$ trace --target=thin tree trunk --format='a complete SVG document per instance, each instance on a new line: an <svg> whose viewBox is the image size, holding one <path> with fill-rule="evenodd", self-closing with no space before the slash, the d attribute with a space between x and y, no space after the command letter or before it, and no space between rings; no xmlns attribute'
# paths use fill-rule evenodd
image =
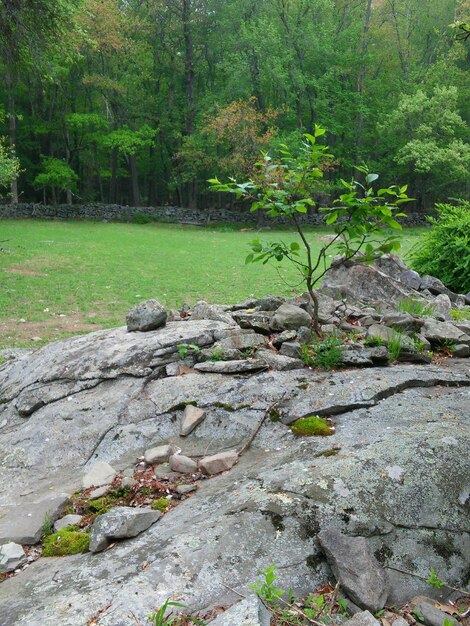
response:
<svg viewBox="0 0 470 626"><path fill-rule="evenodd" d="M129 166L131 175L132 197L133 206L137 207L140 206L140 194L139 187L138 174L136 160L136 156L132 154L128 157Z"/></svg>
<svg viewBox="0 0 470 626"><path fill-rule="evenodd" d="M13 93L13 87L11 78L8 74L7 78L8 90L8 133L10 150L13 154L16 144L16 120L15 101ZM11 193L11 201L14 205L18 203L18 188L17 177L12 178L10 187Z"/></svg>
<svg viewBox="0 0 470 626"><path fill-rule="evenodd" d="M369 40L368 36L370 24L372 0L367 0L367 2L364 19L363 30L360 55L361 59L361 64L357 86L357 90L359 97L359 110L357 119L356 132L357 141L356 142L356 157L358 162L360 162L363 141L364 123L363 97L365 89L365 83L367 68L366 56L367 56Z"/></svg>
<svg viewBox="0 0 470 626"><path fill-rule="evenodd" d="M112 204L116 203L117 191L117 179L118 157L118 149L114 148L112 152L111 159L111 173L109 193L109 202Z"/></svg>

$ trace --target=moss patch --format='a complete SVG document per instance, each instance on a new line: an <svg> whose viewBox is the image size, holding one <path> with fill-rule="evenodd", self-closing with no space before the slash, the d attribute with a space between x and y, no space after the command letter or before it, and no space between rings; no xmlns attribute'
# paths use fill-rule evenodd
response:
<svg viewBox="0 0 470 626"><path fill-rule="evenodd" d="M334 430L325 418L323 418L316 416L307 416L309 417L297 419L290 427L293 433L299 436L328 436L334 434Z"/></svg>
<svg viewBox="0 0 470 626"><path fill-rule="evenodd" d="M78 527L73 526L63 529L45 538L44 543L44 549L42 554L44 557L61 556L83 553L88 552L90 539L89 534L84 532L79 532Z"/></svg>
<svg viewBox="0 0 470 626"><path fill-rule="evenodd" d="M170 503L169 499L165 498L159 498L155 500L154 500L151 505L151 509L161 511L162 513L167 511L170 505Z"/></svg>

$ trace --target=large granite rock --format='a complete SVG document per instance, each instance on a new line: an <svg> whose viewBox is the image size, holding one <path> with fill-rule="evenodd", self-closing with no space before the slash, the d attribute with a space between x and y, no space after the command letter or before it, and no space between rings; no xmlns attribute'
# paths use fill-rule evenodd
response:
<svg viewBox="0 0 470 626"><path fill-rule="evenodd" d="M0 495L1 512L14 524L18 519L18 506L27 508L66 490L71 493L80 486L81 476L97 462L108 462L117 472L133 465L135 459L158 442L169 442L194 459L242 447L269 409L268 417L248 450L231 470L200 482L200 488L141 534L97 555L85 554L56 559L40 559L18 575L0 584L0 622L21 626L52 623L70 626L85 622L111 601L111 606L100 615L100 626L131 626L137 619L144 623L147 615L177 590L183 602L193 608L233 604L238 598L225 587L226 582L241 593L259 577L257 569L278 564L279 586L303 595L333 576L316 540L320 528L334 527L349 537L360 536L387 572L391 604L398 604L429 589L423 581L386 568L389 564L426 577L431 566L455 587L465 584L470 538L468 507L470 383L469 362L451 359L443 367L398 365L386 369L341 371L329 374L309 370L269 371L245 375L192 372L171 378L157 377L161 361L177 359L177 343L214 344L214 333L230 329L223 322L190 320L143 334L117 329L50 345L25 358L3 364L0 370L0 463L3 483ZM24 419L16 407L16 400L27 389L83 380L95 380L98 384L72 393L68 388ZM337 427L331 437L296 438L286 424L311 414L332 417ZM208 411L205 418L187 439L179 436L181 410L190 403Z"/></svg>

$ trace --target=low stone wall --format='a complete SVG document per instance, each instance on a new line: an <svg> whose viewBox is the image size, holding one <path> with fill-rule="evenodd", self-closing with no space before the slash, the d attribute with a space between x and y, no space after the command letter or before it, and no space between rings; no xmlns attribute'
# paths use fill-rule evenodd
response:
<svg viewBox="0 0 470 626"><path fill-rule="evenodd" d="M203 225L213 223L243 223L258 224L259 214L235 209L216 208L206 209L191 209L171 206L153 207L131 207L112 204L108 205L99 204L65 205L54 206L30 203L24 203L16 205L8 204L0 205L0 219L32 219L85 220L131 222L136 222L145 220L172 223L198 224ZM411 213L401 220L405 226L423 226L428 225L425 213ZM315 225L324 225L323 215L315 213L301 216L301 222ZM286 223L284 219L280 218L273 220L269 218L266 223Z"/></svg>

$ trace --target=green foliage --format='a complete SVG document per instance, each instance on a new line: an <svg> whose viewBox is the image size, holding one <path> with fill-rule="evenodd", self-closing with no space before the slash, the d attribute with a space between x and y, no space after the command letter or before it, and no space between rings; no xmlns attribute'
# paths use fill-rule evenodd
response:
<svg viewBox="0 0 470 626"><path fill-rule="evenodd" d="M426 190L438 191L444 189L450 194L455 194L464 189L470 167L470 148L467 125L459 112L457 86L436 86L431 94L419 88L415 93L403 95L399 103L387 117L385 123L379 127L382 136L392 141L398 147L393 160L402 167L404 172L412 170ZM446 178L442 175L445 170Z"/></svg>
<svg viewBox="0 0 470 626"><path fill-rule="evenodd" d="M385 344L382 338L383 337L375 336L370 336L372 337L367 337L364 342L364 345L368 347L379 347Z"/></svg>
<svg viewBox="0 0 470 626"><path fill-rule="evenodd" d="M54 522L51 516L47 513L46 513L44 517L43 530L42 537L43 539L48 536L54 533Z"/></svg>
<svg viewBox="0 0 470 626"><path fill-rule="evenodd" d="M294 434L301 436L329 436L334 434L334 430L326 419L316 416L309 416L309 417L297 419L290 427Z"/></svg>
<svg viewBox="0 0 470 626"><path fill-rule="evenodd" d="M429 575L426 581L428 584L436 589L440 589L441 587L445 586L445 582L438 577L434 569L435 568L431 568L429 574Z"/></svg>
<svg viewBox="0 0 470 626"><path fill-rule="evenodd" d="M306 133L303 141L296 154L283 143L274 158L265 153L263 161L257 164L258 170L255 178L241 183L232 178L228 183L222 183L216 178L209 180L213 191L234 194L236 198L248 200L251 204L251 211L263 210L268 217L282 218L294 225L300 236L303 252L298 241L288 244L283 241L262 242L258 239L251 242L251 252L245 259L245 264L288 260L298 269L314 302L314 323L318 327L318 303L312 287L324 276L328 268L327 255L342 254L345 261L362 252L364 262L372 262L377 256L397 250L401 246L398 237L385 232L383 228L399 230L401 226L394 218L403 214L397 212L399 206L410 200L406 193L407 187L384 187L375 191L372 185L378 178L378 174L371 173L365 165L355 168L364 175L364 184L354 179L349 182L341 179L344 192L334 202L332 207L322 208L326 224L334 230L334 237L323 245L316 258L312 256L312 249L299 219L315 204L313 197L318 190L318 182L331 159L327 146L319 144L317 140L327 132L316 124L312 134Z"/></svg>
<svg viewBox="0 0 470 626"><path fill-rule="evenodd" d="M42 160L42 172L37 175L34 180L34 184L39 187L40 186L56 188L64 191L69 188L74 189L76 188L77 175L69 165L62 160L51 157L44 157Z"/></svg>
<svg viewBox="0 0 470 626"><path fill-rule="evenodd" d="M168 498L162 497L154 500L151 505L151 509L153 510L157 510L163 513L167 511L170 506L170 502Z"/></svg>
<svg viewBox="0 0 470 626"><path fill-rule="evenodd" d="M411 255L413 267L422 274L429 274L437 277L452 290L462 293L470 292L470 202L462 202L458 205L442 204L435 205L438 217L430 219L431 227L424 235L420 244Z"/></svg>
<svg viewBox="0 0 470 626"><path fill-rule="evenodd" d="M137 224L148 224L152 222L152 218L148 215L143 213L138 213L134 215L132 219L132 223Z"/></svg>
<svg viewBox="0 0 470 626"><path fill-rule="evenodd" d="M453 320L457 321L470 320L470 310L469 308L465 309L455 309L455 308L450 310L450 314Z"/></svg>
<svg viewBox="0 0 470 626"><path fill-rule="evenodd" d="M2 137L0 137L0 194L3 189L9 186L14 179L18 177L20 169L19 161L14 152L8 149Z"/></svg>
<svg viewBox="0 0 470 626"><path fill-rule="evenodd" d="M170 607L187 608L185 605L178 602L167 599L161 607L156 611L146 616L153 626L182 626L188 622L195 624L197 626L206 626L205 622L202 621L197 618L185 614L179 615L175 615L172 613L169 615L165 615Z"/></svg>
<svg viewBox="0 0 470 626"><path fill-rule="evenodd" d="M391 363L392 362L396 361L399 357L404 347L404 340L405 334L399 330L393 329L390 337L387 341L387 346L390 356Z"/></svg>
<svg viewBox="0 0 470 626"><path fill-rule="evenodd" d="M85 532L80 532L76 526L70 526L50 535L44 539L44 549L42 554L44 557L61 556L83 553L88 552L90 538L89 534Z"/></svg>
<svg viewBox="0 0 470 626"><path fill-rule="evenodd" d="M266 566L266 568L258 572L262 577L248 587L255 591L262 600L269 604L275 603L284 595L285 591L276 585L276 581L279 577L276 573L276 565Z"/></svg>
<svg viewBox="0 0 470 626"><path fill-rule="evenodd" d="M183 343L177 345L178 354L181 359L185 359L189 355L194 355L200 353L202 349L198 345L190 343Z"/></svg>
<svg viewBox="0 0 470 626"><path fill-rule="evenodd" d="M432 305L425 302L425 301L412 298L404 298L398 302L395 310L408 313L421 317L433 315L435 309Z"/></svg>
<svg viewBox="0 0 470 626"><path fill-rule="evenodd" d="M343 342L340 338L333 334L327 336L323 339L317 339L308 344L301 344L301 348L300 357L307 366L322 369L328 370L336 368L340 366Z"/></svg>

